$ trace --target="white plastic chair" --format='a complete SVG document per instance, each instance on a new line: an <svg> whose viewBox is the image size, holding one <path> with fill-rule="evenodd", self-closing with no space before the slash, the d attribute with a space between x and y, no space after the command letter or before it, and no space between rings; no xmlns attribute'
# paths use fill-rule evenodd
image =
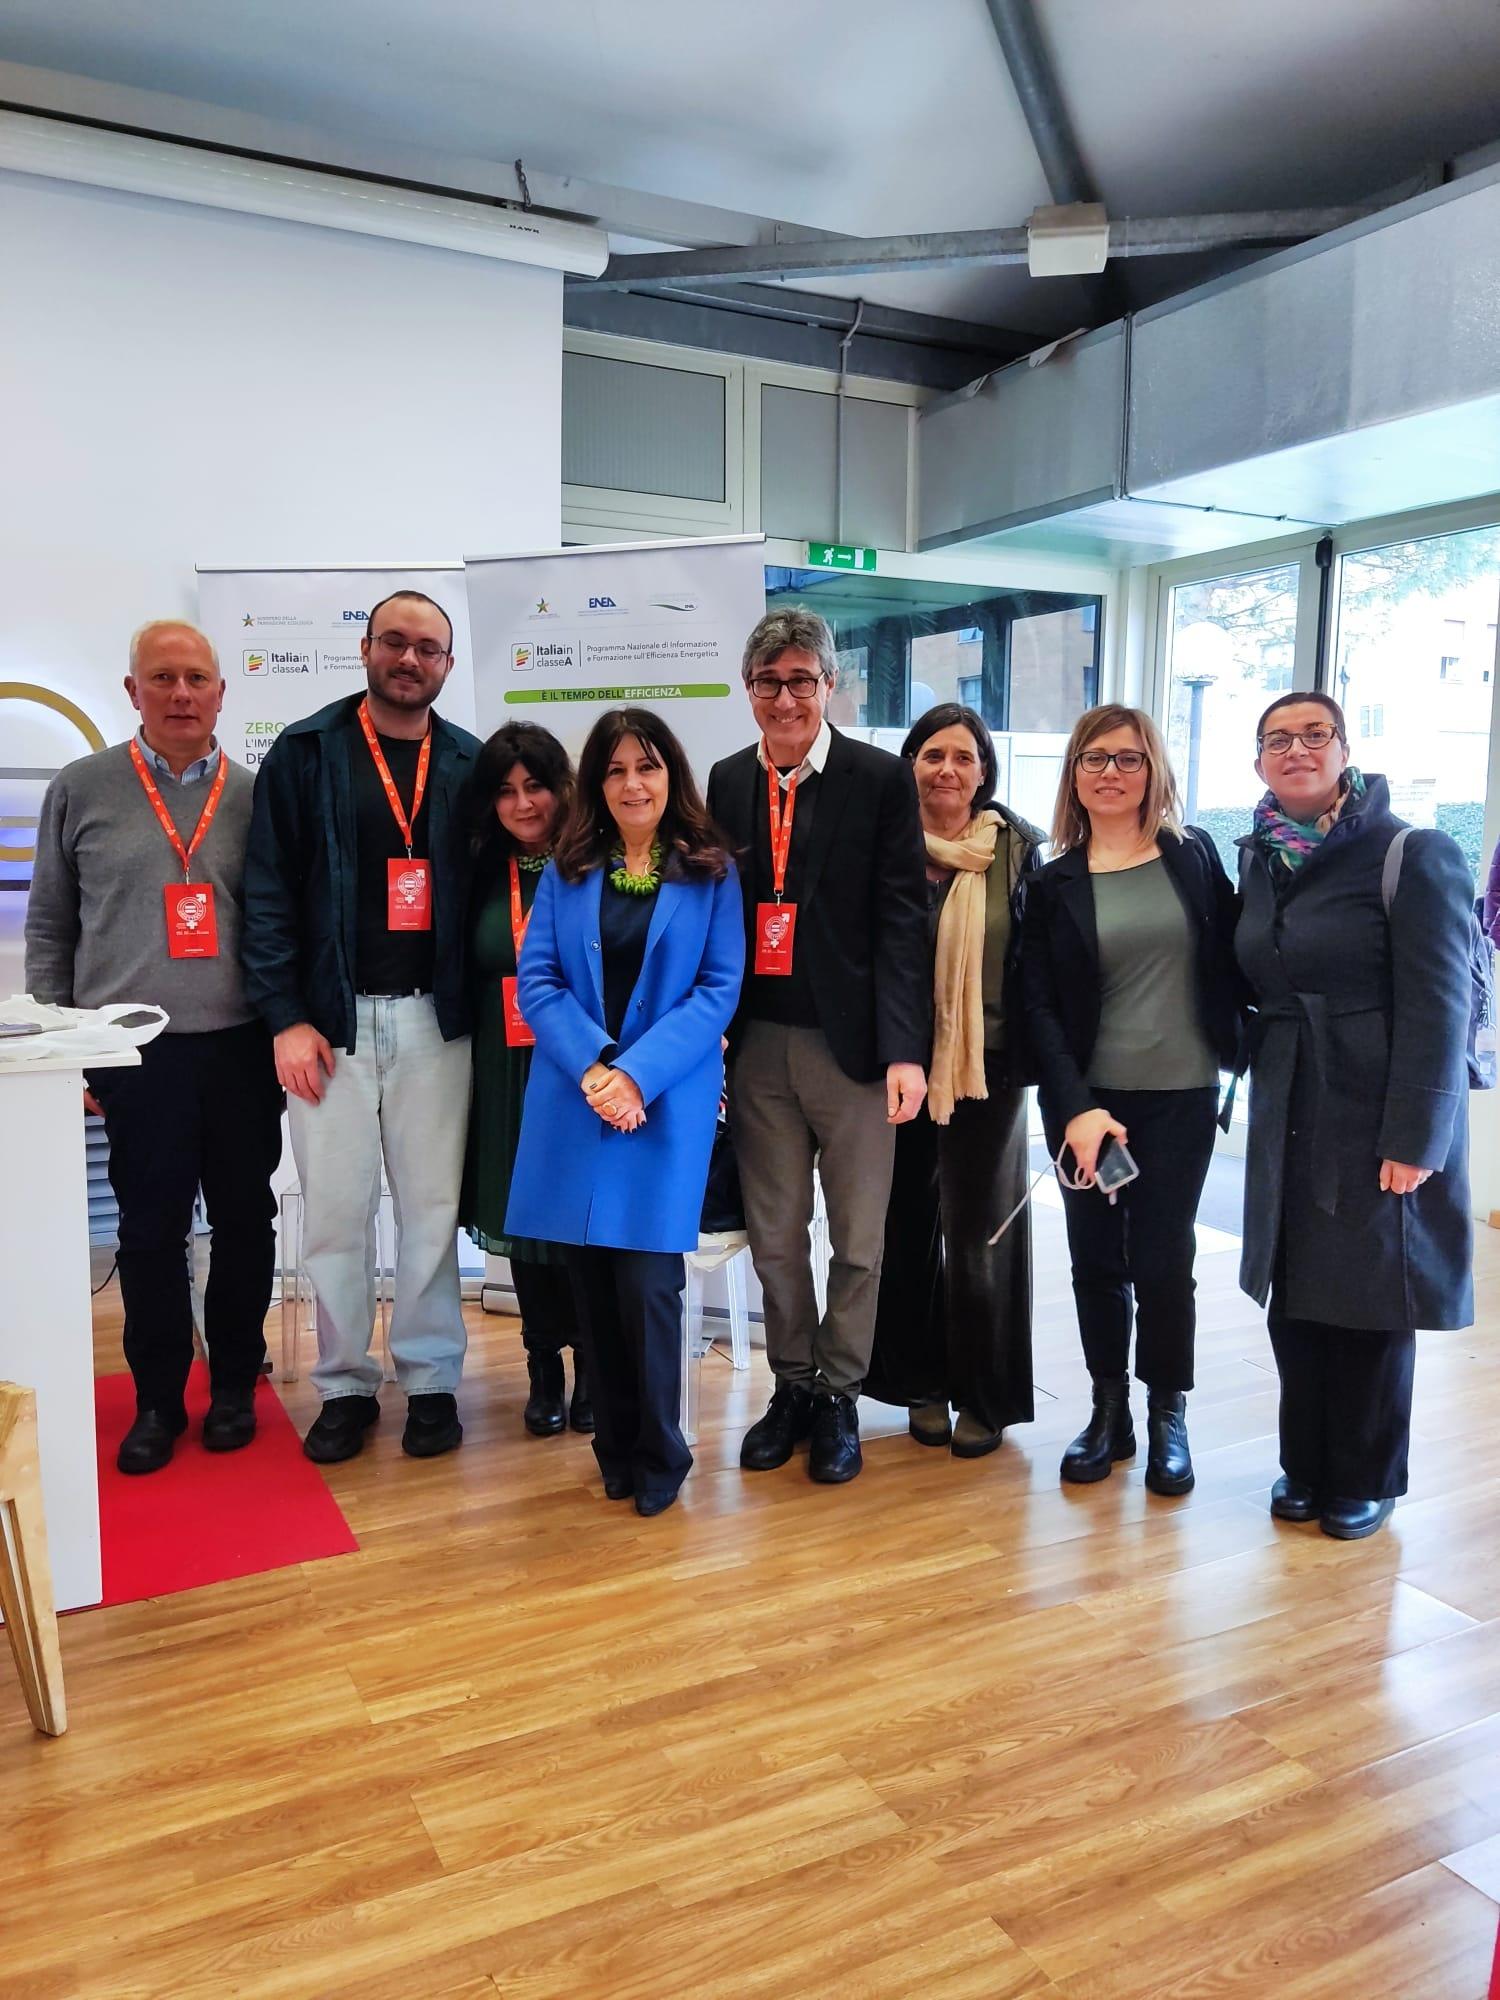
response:
<svg viewBox="0 0 1500 2000"><path fill-rule="evenodd" d="M316 1298L303 1262L303 1201L299 1183L293 1182L280 1195L280 1292L282 1357L281 1381L298 1379L301 1337L304 1323L316 1334ZM394 1382L396 1378L390 1354L389 1331L390 1312L384 1251L385 1235L383 1209L389 1194L382 1176L381 1197L374 1220L375 1263L383 1381Z"/></svg>
<svg viewBox="0 0 1500 2000"><path fill-rule="evenodd" d="M688 1443L696 1441L700 1399L700 1372L703 1356L715 1345L715 1337L705 1328L703 1306L703 1277L719 1267L725 1270L730 1322L730 1358L735 1369L747 1369L750 1364L749 1320L743 1254L748 1248L748 1237L742 1231L700 1235L698 1249L684 1255L685 1281L683 1292L681 1426Z"/></svg>

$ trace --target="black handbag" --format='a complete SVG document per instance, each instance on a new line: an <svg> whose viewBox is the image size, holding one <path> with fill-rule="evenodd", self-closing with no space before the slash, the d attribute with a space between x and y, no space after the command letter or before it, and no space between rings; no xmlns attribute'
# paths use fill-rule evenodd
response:
<svg viewBox="0 0 1500 2000"><path fill-rule="evenodd" d="M725 1103L721 1096L700 1220L700 1234L721 1234L745 1231L746 1226L739 1175Z"/></svg>

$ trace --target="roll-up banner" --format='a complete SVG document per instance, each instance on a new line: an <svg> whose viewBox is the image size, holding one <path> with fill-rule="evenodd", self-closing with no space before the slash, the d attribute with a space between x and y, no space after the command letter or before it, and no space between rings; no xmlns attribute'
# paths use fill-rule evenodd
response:
<svg viewBox="0 0 1500 2000"><path fill-rule="evenodd" d="M485 736L507 721L533 721L551 730L575 756L598 714L611 707L640 704L659 712L681 739L701 784L713 762L748 741L754 729L741 684L740 665L746 635L765 612L763 535L583 547L553 552L466 559L479 730Z"/></svg>
<svg viewBox="0 0 1500 2000"><path fill-rule="evenodd" d="M469 730L475 727L474 680L463 565L455 564L372 565L341 568L250 569L198 567L200 625L218 650L226 690L218 735L232 758L255 769L282 728L366 686L360 646L371 607L401 589L417 590L443 607L454 627L454 665L436 708L447 719Z"/></svg>

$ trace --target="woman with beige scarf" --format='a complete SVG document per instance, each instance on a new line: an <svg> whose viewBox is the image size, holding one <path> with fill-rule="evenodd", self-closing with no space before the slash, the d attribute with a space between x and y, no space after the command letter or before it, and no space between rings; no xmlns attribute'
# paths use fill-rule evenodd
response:
<svg viewBox="0 0 1500 2000"><path fill-rule="evenodd" d="M1024 1208L996 1247L986 1242L994 1226L1023 1198L1027 1177L1025 1086L1013 943L1023 881L1039 864L1041 834L993 802L998 763L989 730L973 709L949 702L931 709L912 727L902 751L913 763L924 831L933 919L934 1042L925 1108L897 1137L874 1350L864 1393L909 1408L910 1435L921 1444L950 1447L956 1457L981 1457L999 1446L1005 1426L1032 1419L1030 1214Z"/></svg>

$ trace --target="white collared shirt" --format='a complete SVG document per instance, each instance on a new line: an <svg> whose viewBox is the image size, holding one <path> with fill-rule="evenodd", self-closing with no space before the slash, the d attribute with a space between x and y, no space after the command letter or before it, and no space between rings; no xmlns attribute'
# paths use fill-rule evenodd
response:
<svg viewBox="0 0 1500 2000"><path fill-rule="evenodd" d="M166 758L148 743L143 726L137 733L137 741L157 777L164 777L174 782L186 784L207 777L216 767L221 751L215 739L211 739L209 754L191 763L180 775L173 772Z"/></svg>
<svg viewBox="0 0 1500 2000"><path fill-rule="evenodd" d="M780 788L785 791L794 775L800 782L809 775L822 773L831 747L832 733L825 714L821 721L818 733L796 772L778 772ZM763 769L767 766L765 739L763 735L757 746L757 759Z"/></svg>

